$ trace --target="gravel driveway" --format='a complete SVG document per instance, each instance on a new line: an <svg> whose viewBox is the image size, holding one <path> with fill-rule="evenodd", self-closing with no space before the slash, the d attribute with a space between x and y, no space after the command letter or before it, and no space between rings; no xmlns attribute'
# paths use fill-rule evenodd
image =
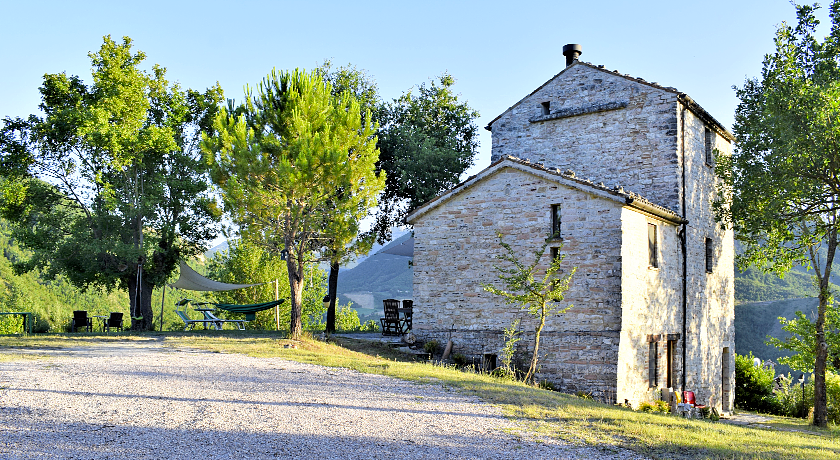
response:
<svg viewBox="0 0 840 460"><path fill-rule="evenodd" d="M571 446L557 440L537 438L501 415L499 409L436 384L415 384L392 378L269 358L258 358L185 349L171 349L153 340L146 342L103 343L84 348L36 351L54 358L0 362L0 459L112 459L235 458L239 459L298 458L399 459L432 458L642 458L631 452Z"/></svg>

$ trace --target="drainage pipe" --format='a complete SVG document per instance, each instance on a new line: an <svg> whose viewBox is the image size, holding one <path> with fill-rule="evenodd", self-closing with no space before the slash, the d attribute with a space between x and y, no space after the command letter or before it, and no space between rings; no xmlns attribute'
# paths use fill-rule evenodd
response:
<svg viewBox="0 0 840 460"><path fill-rule="evenodd" d="M686 215L687 211L686 168L685 141L685 116L686 108L678 100L678 107L682 106L681 109L680 140L681 144L680 148L681 152L682 174L682 198L681 209L683 220L680 242L683 256L682 265L682 373L681 386L683 391L686 391L687 368L687 224L688 220Z"/></svg>

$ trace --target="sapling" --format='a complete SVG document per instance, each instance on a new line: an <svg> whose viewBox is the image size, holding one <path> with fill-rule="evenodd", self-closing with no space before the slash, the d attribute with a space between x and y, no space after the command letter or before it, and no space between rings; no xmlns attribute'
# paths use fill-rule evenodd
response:
<svg viewBox="0 0 840 460"><path fill-rule="evenodd" d="M504 329L504 343L501 360L503 372L510 377L515 375L514 371L512 367L512 362L517 342L521 340L519 328L520 320L516 319L509 327Z"/></svg>
<svg viewBox="0 0 840 460"><path fill-rule="evenodd" d="M519 306L521 310L528 311L536 320L534 345L530 366L524 380L528 383L533 383L533 377L537 370L540 334L545 325L546 318L552 314L563 314L573 307L572 304L561 310L559 305L562 301L577 267L573 267L568 274L562 275L558 273L565 255L560 253L561 245L557 251L558 256L552 259L541 280L535 278L548 245L555 239L550 238L535 252L533 261L527 266L518 258L510 245L504 242L502 233L497 233L499 243L505 251L496 257L503 264L493 266L505 289L500 289L488 283L481 286L487 291L505 298L505 303Z"/></svg>

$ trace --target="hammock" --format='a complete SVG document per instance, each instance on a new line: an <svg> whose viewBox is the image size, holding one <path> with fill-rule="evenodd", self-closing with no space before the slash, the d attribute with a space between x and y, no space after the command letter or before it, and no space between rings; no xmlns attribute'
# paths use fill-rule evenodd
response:
<svg viewBox="0 0 840 460"><path fill-rule="evenodd" d="M255 320L255 313L272 308L281 304L286 299L281 299L279 300L254 304L245 304L243 305L233 304L213 303L219 309L237 313L245 313L247 322Z"/></svg>
<svg viewBox="0 0 840 460"><path fill-rule="evenodd" d="M282 304L285 300L285 299L261 303L251 304L231 304L208 302L196 302L192 299L185 298L180 300L175 303L177 312L179 307L184 307L183 313L186 313L186 305L191 304L195 307L206 305L212 305L219 309L237 313L244 313L247 321L254 321L256 312L266 310Z"/></svg>
<svg viewBox="0 0 840 460"><path fill-rule="evenodd" d="M261 285L267 283L249 284L232 284L224 283L209 279L199 274L183 261L180 264L180 277L176 282L168 285L170 287L195 291L225 291ZM198 303L193 302L195 306L206 305L213 305L220 309L237 313L244 313L247 321L251 321L255 320L257 312L273 308L281 304L285 299L262 303L241 305L204 302ZM177 307L185 307L187 303L192 302L191 299L183 299L175 303ZM163 300L161 309L163 309Z"/></svg>

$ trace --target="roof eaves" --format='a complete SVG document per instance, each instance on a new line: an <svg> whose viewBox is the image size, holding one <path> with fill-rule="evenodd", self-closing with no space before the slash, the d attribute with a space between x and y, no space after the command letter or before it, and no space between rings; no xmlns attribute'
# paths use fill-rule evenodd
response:
<svg viewBox="0 0 840 460"><path fill-rule="evenodd" d="M723 125L685 93L680 93L678 96L678 100L682 103L699 118L715 129L718 134L724 137L731 142L735 140L734 135L729 132Z"/></svg>
<svg viewBox="0 0 840 460"><path fill-rule="evenodd" d="M688 222L675 212L663 206L658 205L635 193L625 190L619 185L609 189L602 183L595 183L588 179L578 178L573 171L567 170L562 172L556 168L551 168L516 157L505 155L482 171L436 197L413 211L405 219L410 222L433 209L461 191L465 190L502 167L504 162L511 163L511 167L524 171L527 169L531 172L550 180L565 183L573 188L593 194L605 199L609 199L640 210L676 224L682 224Z"/></svg>

